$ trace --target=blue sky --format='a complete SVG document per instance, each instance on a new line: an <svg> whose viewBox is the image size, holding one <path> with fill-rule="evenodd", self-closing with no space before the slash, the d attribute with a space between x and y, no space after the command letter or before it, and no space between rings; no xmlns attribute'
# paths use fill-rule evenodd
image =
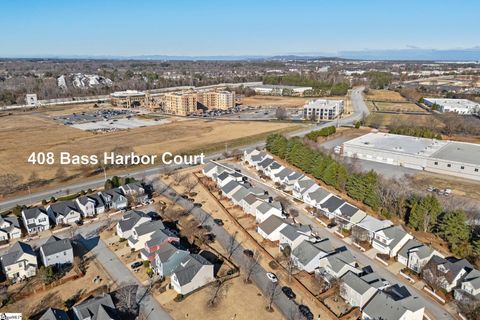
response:
<svg viewBox="0 0 480 320"><path fill-rule="evenodd" d="M387 1L359 0L300 1L266 0L219 1L199 0L158 1L88 0L69 1L45 0L0 0L0 56L71 55L247 55L263 55L301 53L333 53L345 50L422 48L435 49L467 48L480 46L480 18L480 1L408 0Z"/></svg>

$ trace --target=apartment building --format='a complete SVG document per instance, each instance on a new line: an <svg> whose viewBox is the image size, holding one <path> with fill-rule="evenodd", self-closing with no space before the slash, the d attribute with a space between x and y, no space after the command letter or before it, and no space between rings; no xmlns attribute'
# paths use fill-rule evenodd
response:
<svg viewBox="0 0 480 320"><path fill-rule="evenodd" d="M204 92L199 92L197 96L198 102L202 104L206 107L210 109L222 109L224 110L235 107L235 93L227 91L206 91Z"/></svg>
<svg viewBox="0 0 480 320"><path fill-rule="evenodd" d="M185 116L192 112L196 112L197 108L197 94L192 92L181 93L175 92L177 93L169 93L165 95L165 113L170 114Z"/></svg>
<svg viewBox="0 0 480 320"><path fill-rule="evenodd" d="M343 113L344 109L344 104L343 100L332 100L318 99L308 102L304 107L304 118L307 120L319 121L322 120L332 120L336 118Z"/></svg>

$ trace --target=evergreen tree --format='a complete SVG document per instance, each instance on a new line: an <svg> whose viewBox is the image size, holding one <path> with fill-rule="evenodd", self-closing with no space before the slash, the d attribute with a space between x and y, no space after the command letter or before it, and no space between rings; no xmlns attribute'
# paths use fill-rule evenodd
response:
<svg viewBox="0 0 480 320"><path fill-rule="evenodd" d="M450 211L445 213L439 226L440 234L449 244L451 251L455 254L463 257L469 253L469 244L468 242L470 238L470 228L467 223L465 215L463 211L458 210L456 211Z"/></svg>

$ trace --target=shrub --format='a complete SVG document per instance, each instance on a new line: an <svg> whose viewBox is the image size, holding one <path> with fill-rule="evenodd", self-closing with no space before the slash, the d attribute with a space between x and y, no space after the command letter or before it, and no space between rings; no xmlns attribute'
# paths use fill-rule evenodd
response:
<svg viewBox="0 0 480 320"><path fill-rule="evenodd" d="M177 294L177 295L174 299L175 302L179 302L183 300L184 299L184 295L182 294Z"/></svg>
<svg viewBox="0 0 480 320"><path fill-rule="evenodd" d="M150 266L150 262L148 261L143 261L143 267L148 268Z"/></svg>

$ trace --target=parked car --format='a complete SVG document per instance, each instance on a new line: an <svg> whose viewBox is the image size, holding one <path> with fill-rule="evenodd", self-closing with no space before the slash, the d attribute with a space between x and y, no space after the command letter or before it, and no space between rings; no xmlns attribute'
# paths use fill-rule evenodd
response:
<svg viewBox="0 0 480 320"><path fill-rule="evenodd" d="M212 220L215 221L213 222L219 226L223 226L224 224L222 220L223 219L216 219Z"/></svg>
<svg viewBox="0 0 480 320"><path fill-rule="evenodd" d="M248 257L251 258L253 258L254 254L254 252L252 250L246 249L244 251L243 249L243 254Z"/></svg>
<svg viewBox="0 0 480 320"><path fill-rule="evenodd" d="M302 304L298 306L300 313L308 320L312 320L314 319L314 315L313 314L310 310L308 306Z"/></svg>
<svg viewBox="0 0 480 320"><path fill-rule="evenodd" d="M137 261L133 263L132 262L131 267L132 269L136 269L142 266L143 264L143 262L139 261Z"/></svg>
<svg viewBox="0 0 480 320"><path fill-rule="evenodd" d="M338 223L332 222L328 224L327 227L328 229L329 227L329 229L334 227L338 225L336 224Z"/></svg>
<svg viewBox="0 0 480 320"><path fill-rule="evenodd" d="M278 282L278 278L277 277L274 273L268 272L267 271L266 275L269 280L273 283L274 283Z"/></svg>
<svg viewBox="0 0 480 320"><path fill-rule="evenodd" d="M81 220L77 220L79 221L74 222L79 226L83 225L83 221Z"/></svg>
<svg viewBox="0 0 480 320"><path fill-rule="evenodd" d="M281 287L283 288L281 289L284 294L290 299L292 299L292 300L296 298L296 295L290 287L284 286L285 287Z"/></svg>

